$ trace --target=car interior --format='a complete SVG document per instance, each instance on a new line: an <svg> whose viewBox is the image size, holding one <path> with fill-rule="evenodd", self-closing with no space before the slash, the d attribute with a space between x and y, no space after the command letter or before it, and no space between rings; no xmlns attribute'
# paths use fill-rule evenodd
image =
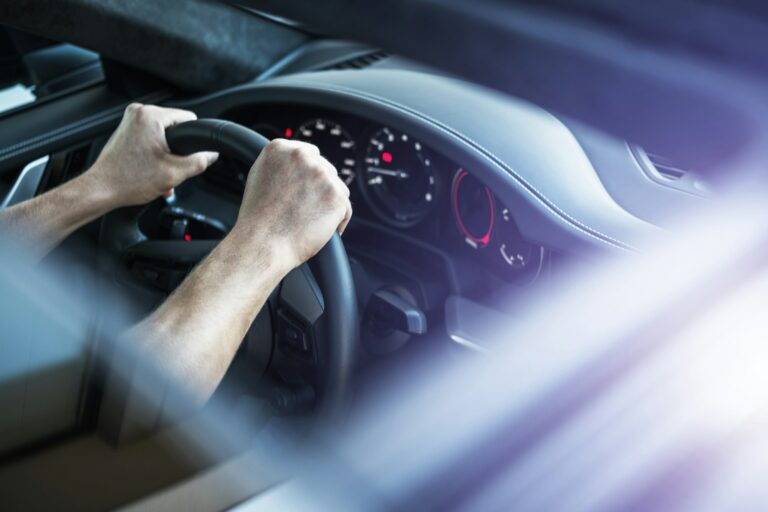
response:
<svg viewBox="0 0 768 512"><path fill-rule="evenodd" d="M78 20L79 31L25 5L3 7L0 45L3 86L0 119L0 195L4 208L52 189L88 170L131 101L188 109L212 123L167 134L171 149L180 153L216 148L222 157L205 172L177 188L173 197L111 213L71 235L45 262L63 269L70 301L84 300L90 316L84 338L0 359L0 509L97 510L127 506L195 483L198 508L226 509L274 484L274 477L256 478L246 489L202 495L200 489L220 489L240 451L233 448L213 456L177 441L196 419L164 422L163 406L135 423L110 370L123 364L113 342L120 330L142 319L157 307L230 230L236 220L249 168L260 148L243 147L252 135L304 141L316 145L349 187L354 215L345 235L283 280L251 327L214 401L217 407L264 413L281 428L303 432L323 416L354 408L402 366L437 356L463 360L489 356L497 346L516 342L493 329L573 268L594 266L607 255L639 256L658 236L666 236L676 214L711 202L718 184L698 162L642 136L639 143L593 125L583 116L571 116L564 96L559 111L542 108L534 97L508 95L481 78L472 82L453 69L399 54L396 47L341 38L251 7L220 2L190 2L173 14L175 2L91 2L70 0L61 7L62 20ZM119 308L120 322L103 320ZM94 282L103 295L89 297ZM212 36L200 43L201 31Z"/></svg>

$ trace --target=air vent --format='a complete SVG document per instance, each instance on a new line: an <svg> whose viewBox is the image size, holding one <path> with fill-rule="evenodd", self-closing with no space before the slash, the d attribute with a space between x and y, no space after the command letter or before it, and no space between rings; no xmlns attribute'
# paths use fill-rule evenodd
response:
<svg viewBox="0 0 768 512"><path fill-rule="evenodd" d="M353 58L342 61L326 67L322 68L323 71L330 70L364 69L390 56L386 52L380 51L369 53L357 56Z"/></svg>
<svg viewBox="0 0 768 512"><path fill-rule="evenodd" d="M661 185L705 197L710 196L712 192L709 185L699 176L695 169L681 164L679 160L673 159L658 153L649 152L637 146L629 145L630 151L644 173L652 180Z"/></svg>
<svg viewBox="0 0 768 512"><path fill-rule="evenodd" d="M672 180L678 180L690 172L689 170L682 167L670 158L653 153L645 152L646 155L649 161L660 175L665 178Z"/></svg>
<svg viewBox="0 0 768 512"><path fill-rule="evenodd" d="M647 151L637 146L630 145L629 149L646 174L654 180L667 182L680 180L687 175L691 173L691 170L677 161L658 153Z"/></svg>

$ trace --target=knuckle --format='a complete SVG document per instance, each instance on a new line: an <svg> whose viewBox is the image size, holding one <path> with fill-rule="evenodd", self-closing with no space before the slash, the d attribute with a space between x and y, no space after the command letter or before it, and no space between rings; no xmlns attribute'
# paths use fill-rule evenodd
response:
<svg viewBox="0 0 768 512"><path fill-rule="evenodd" d="M147 144L146 149L150 157L156 160L168 160L171 156L167 148L165 141L156 138L152 138Z"/></svg>
<svg viewBox="0 0 768 512"><path fill-rule="evenodd" d="M330 207L334 206L337 201L335 191L330 187L327 186L322 188L320 196L320 199L323 204Z"/></svg>
<svg viewBox="0 0 768 512"><path fill-rule="evenodd" d="M135 115L137 119L143 119L147 117L148 109L145 105L141 105L134 110L134 115Z"/></svg>
<svg viewBox="0 0 768 512"><path fill-rule="evenodd" d="M299 144L295 149L296 154L309 161L313 159L314 154L312 150L313 146L306 144Z"/></svg>
<svg viewBox="0 0 768 512"><path fill-rule="evenodd" d="M287 141L283 139L275 139L270 142L265 147L263 151L269 154L281 151L286 147Z"/></svg>
<svg viewBox="0 0 768 512"><path fill-rule="evenodd" d="M320 163L316 162L312 162L309 167L313 177L320 179L324 178L326 173L323 167Z"/></svg>
<svg viewBox="0 0 768 512"><path fill-rule="evenodd" d="M323 198L324 202L335 205L341 204L345 198L335 186L328 180L324 180L322 190Z"/></svg>
<svg viewBox="0 0 768 512"><path fill-rule="evenodd" d="M297 164L307 168L311 173L312 175L317 176L322 169L317 159L316 155L314 155L311 149L306 147L301 147L297 149L294 157Z"/></svg>
<svg viewBox="0 0 768 512"><path fill-rule="evenodd" d="M136 102L132 102L126 107L125 112L133 114L140 110L143 106L141 103Z"/></svg>

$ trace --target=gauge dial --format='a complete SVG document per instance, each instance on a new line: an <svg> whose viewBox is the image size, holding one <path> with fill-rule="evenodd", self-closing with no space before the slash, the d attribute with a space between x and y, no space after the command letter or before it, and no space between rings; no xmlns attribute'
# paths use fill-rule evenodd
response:
<svg viewBox="0 0 768 512"><path fill-rule="evenodd" d="M514 270L521 270L533 264L537 265L540 258L540 247L524 240L515 223L508 208L504 207L501 210L500 220L502 224L500 236L498 242L498 255L501 258L502 264Z"/></svg>
<svg viewBox="0 0 768 512"><path fill-rule="evenodd" d="M356 161L355 143L352 137L339 124L326 119L319 118L308 121L299 127L296 134L296 139L316 145L320 150L322 155L336 168L340 178L349 186L354 181Z"/></svg>
<svg viewBox="0 0 768 512"><path fill-rule="evenodd" d="M494 258L497 267L502 275L519 283L532 281L540 274L544 264L546 255L544 248L525 239L520 232L509 209L501 204L494 246Z"/></svg>
<svg viewBox="0 0 768 512"><path fill-rule="evenodd" d="M493 195L489 188L485 186L464 169L460 169L454 177L452 187L452 206L457 227L467 244L474 249L483 249L489 246L494 230L496 219L496 208Z"/></svg>
<svg viewBox="0 0 768 512"><path fill-rule="evenodd" d="M464 169L459 169L453 177L451 200L455 223L459 233L468 246L481 253L480 257L486 262L489 268L504 278L518 283L529 282L539 275L545 259L545 250L540 246L530 242L522 236L509 209L493 194L489 188Z"/></svg>
<svg viewBox="0 0 768 512"><path fill-rule="evenodd" d="M382 128L370 138L363 167L363 177L361 185L372 209L384 220L401 227L409 227L418 223L430 212L435 201L436 181L431 165L431 161L421 143L404 133L388 128Z"/></svg>

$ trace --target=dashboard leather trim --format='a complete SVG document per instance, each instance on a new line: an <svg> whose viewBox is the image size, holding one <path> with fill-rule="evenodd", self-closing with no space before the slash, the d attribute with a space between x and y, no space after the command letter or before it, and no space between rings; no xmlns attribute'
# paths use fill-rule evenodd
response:
<svg viewBox="0 0 768 512"><path fill-rule="evenodd" d="M571 251L597 246L625 252L640 252L644 241L663 233L661 229L629 213L611 197L575 136L559 119L533 105L457 80L410 71L371 69L351 72L337 71L299 74L252 84L182 104L178 106L197 109L205 115L215 115L250 104L269 103L297 103L335 109L362 116L367 115L352 109L363 104L382 114L379 120L375 114L367 116L386 125L384 110L396 115L398 119L437 134L436 139L447 140L462 153L478 164L471 168L512 209L522 196L533 207L515 216L521 230L527 237L555 248ZM473 116L487 116L488 126L504 126L511 116L523 114L544 124L549 132L542 137L554 136L553 143L563 146L552 150L568 153L557 160L558 167L549 175L540 175L541 168L529 165L531 161L515 164L513 148L504 147L506 133L490 145L482 134L465 129L460 122L450 122L449 118L473 120ZM426 97L433 88L449 83L444 91L434 92L434 96L446 95L447 99L429 110L411 100ZM499 110L476 109L473 102L487 95L494 96L492 107L499 106ZM559 182L560 176L568 178L566 186ZM427 143L422 133L413 133ZM406 87L418 91L405 94ZM456 111L462 103L465 113ZM532 134L521 134L530 140ZM510 140L518 134L509 133ZM548 236L539 238L544 230Z"/></svg>
<svg viewBox="0 0 768 512"><path fill-rule="evenodd" d="M558 215L562 216L576 228L585 234L602 242L611 244L618 248L630 251L639 251L636 247L611 236L585 224L566 212L551 200L543 193L494 153L486 148L481 144L469 137L422 112L387 99L360 91L340 86L330 86L309 82L303 85L314 87L322 87L334 91L338 91L348 94L357 95L367 100L381 103L389 107L395 108L408 115L415 116L437 128L449 136L480 154L492 164L505 171L530 193L535 200Z"/></svg>

